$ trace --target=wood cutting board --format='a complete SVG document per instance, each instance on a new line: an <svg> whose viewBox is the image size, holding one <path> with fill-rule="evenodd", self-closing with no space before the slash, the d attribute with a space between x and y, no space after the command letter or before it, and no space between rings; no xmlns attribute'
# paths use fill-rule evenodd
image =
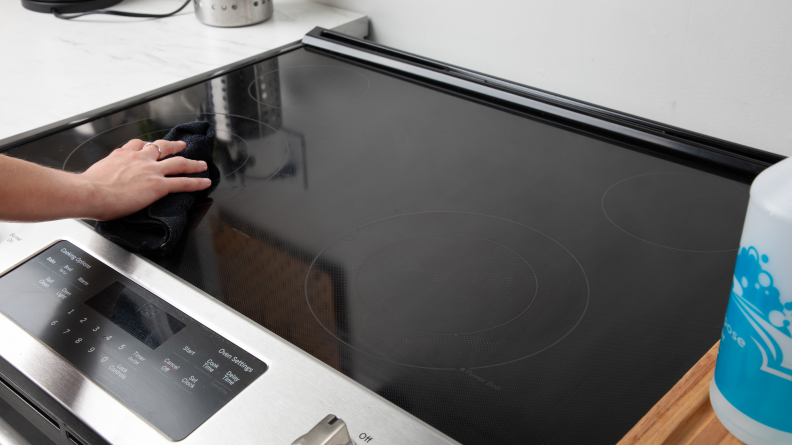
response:
<svg viewBox="0 0 792 445"><path fill-rule="evenodd" d="M718 341L685 375L626 435L618 444L623 445L649 444L654 445L738 445L743 443L730 434L716 417L709 400L709 387L713 376L719 345Z"/></svg>

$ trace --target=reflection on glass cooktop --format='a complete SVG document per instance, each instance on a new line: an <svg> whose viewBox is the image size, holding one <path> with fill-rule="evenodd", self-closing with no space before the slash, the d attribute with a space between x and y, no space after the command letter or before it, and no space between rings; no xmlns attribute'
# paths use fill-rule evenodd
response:
<svg viewBox="0 0 792 445"><path fill-rule="evenodd" d="M747 186L682 163L609 141L305 49L299 49L15 149L10 154L71 171L81 171L131 138L157 139L178 123L198 119L211 121L218 131L214 158L223 173L222 182L207 200L192 210L190 228L171 255L152 260L464 444L615 443L718 339L748 197Z"/></svg>

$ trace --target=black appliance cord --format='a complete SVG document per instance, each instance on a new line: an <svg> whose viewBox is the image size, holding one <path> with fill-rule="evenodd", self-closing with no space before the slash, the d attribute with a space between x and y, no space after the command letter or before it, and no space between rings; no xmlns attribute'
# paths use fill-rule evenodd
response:
<svg viewBox="0 0 792 445"><path fill-rule="evenodd" d="M152 14L107 10L95 10L82 13L72 14L67 15L60 13L57 9L53 8L52 11L53 15L58 18L68 20L92 14L100 14L113 15L125 17L146 18L164 18L175 14L181 11L189 4L191 0L187 0L183 5L173 12L165 14Z"/></svg>

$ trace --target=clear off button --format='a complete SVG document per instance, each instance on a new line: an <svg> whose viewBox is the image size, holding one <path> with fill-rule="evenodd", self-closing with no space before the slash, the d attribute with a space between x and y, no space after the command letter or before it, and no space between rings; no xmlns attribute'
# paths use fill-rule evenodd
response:
<svg viewBox="0 0 792 445"><path fill-rule="evenodd" d="M177 371L181 366L182 365L178 364L171 359L167 358L163 360L162 365L160 369L163 373L168 373L172 371Z"/></svg>

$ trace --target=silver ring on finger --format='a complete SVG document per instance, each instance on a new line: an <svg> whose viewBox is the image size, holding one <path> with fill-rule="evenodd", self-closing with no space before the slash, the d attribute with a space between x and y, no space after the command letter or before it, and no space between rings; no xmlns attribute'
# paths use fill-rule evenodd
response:
<svg viewBox="0 0 792 445"><path fill-rule="evenodd" d="M147 146L152 145L156 147L159 153L157 160L161 159L163 154L161 148L155 143L151 142L147 142L143 147L144 148Z"/></svg>

